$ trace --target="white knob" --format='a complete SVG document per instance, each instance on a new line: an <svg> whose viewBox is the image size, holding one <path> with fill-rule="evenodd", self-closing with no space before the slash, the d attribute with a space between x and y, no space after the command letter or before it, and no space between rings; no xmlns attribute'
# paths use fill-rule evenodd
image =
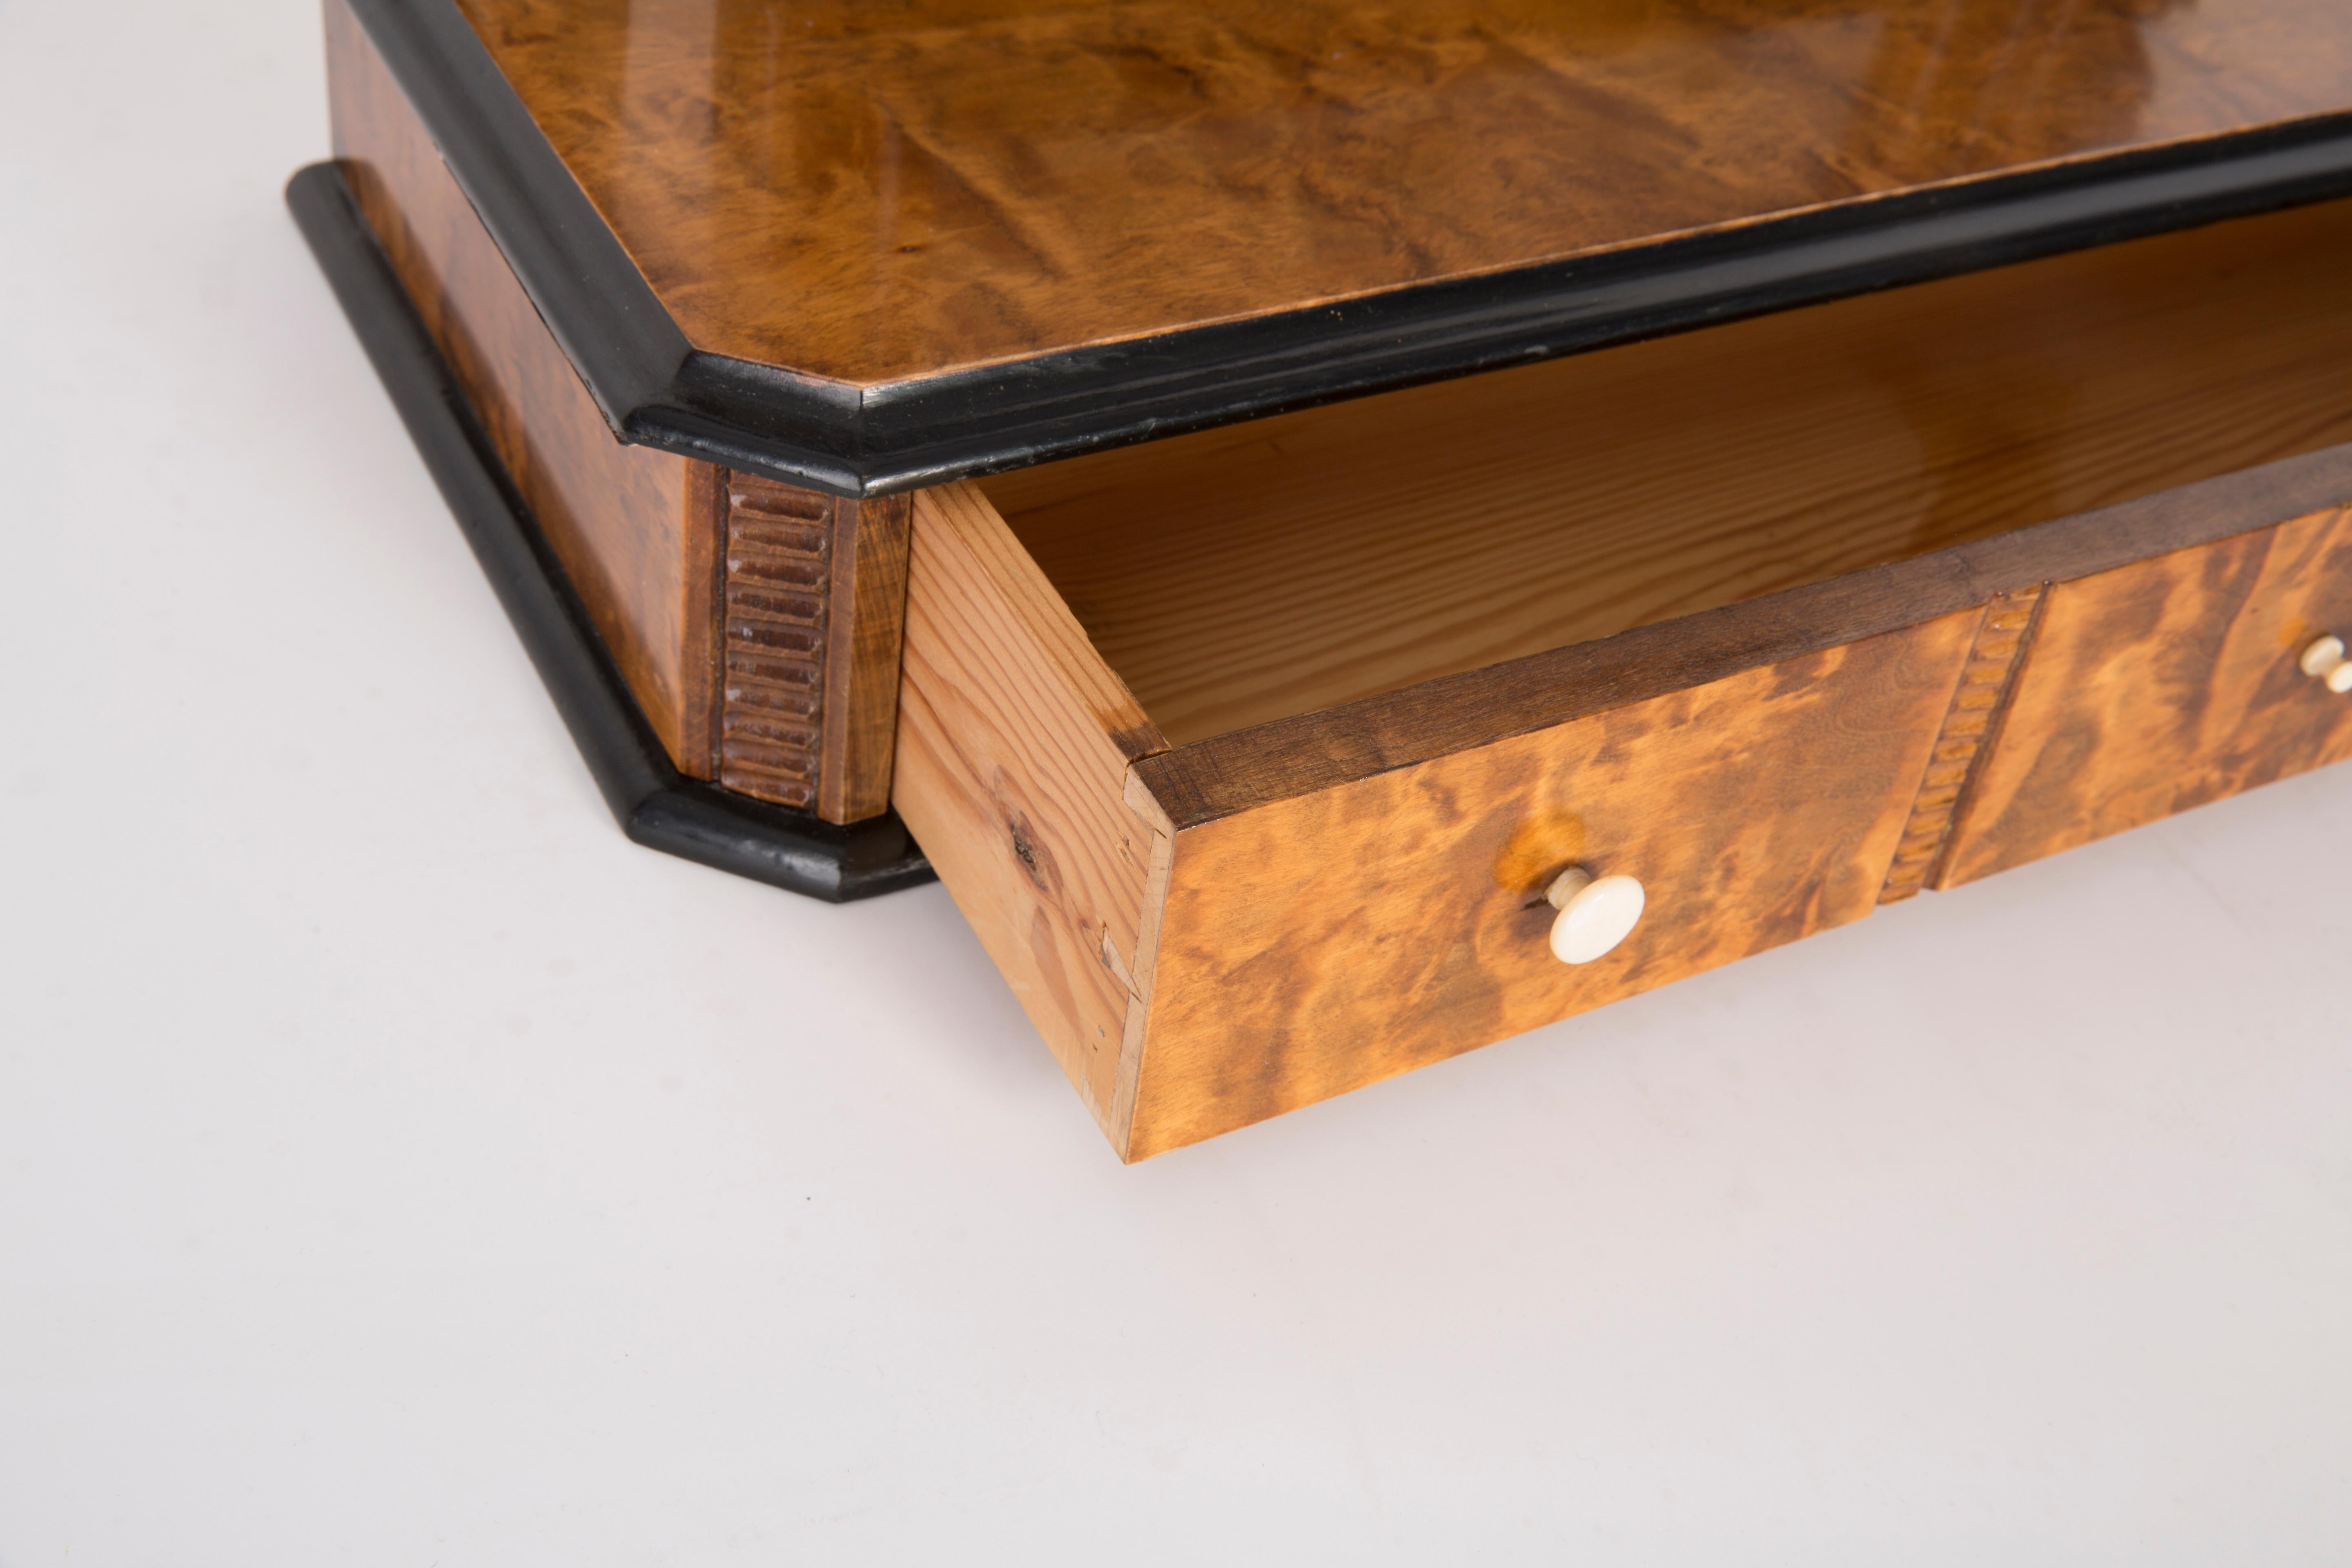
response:
<svg viewBox="0 0 2352 1568"><path fill-rule="evenodd" d="M1550 931L1550 950L1563 963L1579 964L1595 961L1617 947L1637 924L1646 905L1643 886L1632 876L1616 875L1597 879L1581 867L1570 867L1558 877L1547 889L1547 900L1559 911Z"/></svg>
<svg viewBox="0 0 2352 1568"><path fill-rule="evenodd" d="M2316 639L2303 651L2299 661L2300 667L2306 675L2322 679L2330 690L2338 694L2352 693L2352 660L2347 660L2346 646L2340 637L2330 635Z"/></svg>

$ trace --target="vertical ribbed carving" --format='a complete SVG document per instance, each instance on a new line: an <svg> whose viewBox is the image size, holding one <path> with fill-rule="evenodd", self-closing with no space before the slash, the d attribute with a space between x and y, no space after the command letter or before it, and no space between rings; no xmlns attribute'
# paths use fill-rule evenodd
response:
<svg viewBox="0 0 2352 1568"><path fill-rule="evenodd" d="M725 507L723 658L716 773L721 785L772 802L806 809L816 805L822 754L835 505L828 497L731 473Z"/></svg>
<svg viewBox="0 0 2352 1568"><path fill-rule="evenodd" d="M2037 584L1995 597L1988 606L1878 901L1885 904L1913 897L1928 882L1944 853L1956 816L2002 712L2036 623L2044 590Z"/></svg>

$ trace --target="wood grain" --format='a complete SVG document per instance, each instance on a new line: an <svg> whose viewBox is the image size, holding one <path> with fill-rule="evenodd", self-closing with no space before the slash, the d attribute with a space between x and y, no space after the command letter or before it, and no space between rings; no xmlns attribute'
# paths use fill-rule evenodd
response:
<svg viewBox="0 0 2352 1568"><path fill-rule="evenodd" d="M1530 0L1424 0L1374 9L1341 0L1234 0L1058 6L994 1L459 0L531 111L698 347L864 384L1591 251L2029 164L2192 138L2352 105L2352 33L2332 0L1619 0L1564 6Z"/></svg>
<svg viewBox="0 0 2352 1568"><path fill-rule="evenodd" d="M984 946L1116 1147L1125 1142L1120 1070L1139 964L1146 955L1146 893L1154 878L1156 833L1124 801L1129 763L1165 745L1147 717L1087 646L1083 633L976 490L959 483L918 493L913 501L893 802Z"/></svg>
<svg viewBox="0 0 2352 1568"><path fill-rule="evenodd" d="M2296 656L2320 634L2352 628L2352 512L2331 509L2254 532L2054 585L1995 743L1962 810L1937 886L1952 886L2352 754L2352 702L2300 672Z"/></svg>
<svg viewBox="0 0 2352 1568"><path fill-rule="evenodd" d="M1946 850L1956 814L1977 774L2036 626L2044 595L2039 584L1996 596L1986 608L1952 702L1938 734L1879 900L1884 904L1917 895Z"/></svg>
<svg viewBox="0 0 2352 1568"><path fill-rule="evenodd" d="M1126 1156L1135 1160L1258 1121L1867 914L1875 905L1921 773L1980 617L1969 610L1896 632L1177 831L1171 884ZM1549 956L1542 887L1570 862L1643 879L1649 909L1628 942L1600 962L1570 968Z"/></svg>
<svg viewBox="0 0 2352 1568"><path fill-rule="evenodd" d="M725 705L726 544L729 503L729 471L709 463L689 460L685 466L682 586L686 612L681 617L679 754L695 759L694 766L679 765L689 775L715 781L719 778Z"/></svg>
<svg viewBox="0 0 2352 1568"><path fill-rule="evenodd" d="M725 650L715 776L727 787L846 824L878 815L888 807L906 579L908 501L904 496L858 501L826 496L742 472L727 474L724 552Z"/></svg>
<svg viewBox="0 0 2352 1568"><path fill-rule="evenodd" d="M1175 828L1130 765L1123 792L1125 802L1150 835L1141 914L1131 973L1126 976L1129 995L1112 1102L1105 1128L1122 1161L1140 1157L1130 1150L1137 1093L1140 1081L1143 1049L1159 970L1159 956L1173 870Z"/></svg>
<svg viewBox="0 0 2352 1568"><path fill-rule="evenodd" d="M908 495L859 500L832 500L833 563L826 680L824 747L817 813L828 820L846 823L879 815L887 809L895 745L911 507Z"/></svg>
<svg viewBox="0 0 2352 1568"><path fill-rule="evenodd" d="M333 147L361 208L581 596L646 715L678 769L693 777L711 776L717 609L707 531L711 525L709 480L683 458L618 444L342 0L326 0L326 18Z"/></svg>
<svg viewBox="0 0 2352 1568"><path fill-rule="evenodd" d="M1765 596L1188 743L1137 764L1149 791L1179 829L1671 693L1985 605L1994 597L2033 584L2090 577L2154 555L2214 542L2335 505L2352 493L2351 444Z"/></svg>
<svg viewBox="0 0 2352 1568"><path fill-rule="evenodd" d="M2239 222L995 476L979 481L1144 705L1178 744L1647 625L2352 441L2352 309L2345 308L2344 258L2352 254L2352 202Z"/></svg>

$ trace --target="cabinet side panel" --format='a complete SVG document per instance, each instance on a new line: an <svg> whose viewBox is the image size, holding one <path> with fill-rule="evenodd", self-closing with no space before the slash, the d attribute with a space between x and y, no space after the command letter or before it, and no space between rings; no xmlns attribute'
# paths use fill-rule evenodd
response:
<svg viewBox="0 0 2352 1568"><path fill-rule="evenodd" d="M337 158L370 225L570 575L651 723L681 772L707 779L711 771L716 605L709 561L709 543L688 540L691 528L710 525L709 506L693 510L688 459L617 442L343 0L327 0L325 11L333 143Z"/></svg>
<svg viewBox="0 0 2352 1568"><path fill-rule="evenodd" d="M2299 652L2326 632L2352 636L2352 512L2332 510L2053 586L1997 736L1964 805L1937 886L1956 885L2352 754L2352 701L2299 669Z"/></svg>
<svg viewBox="0 0 2352 1568"><path fill-rule="evenodd" d="M1202 824L1179 831L1129 1153L1134 1159L1220 1133L1862 917L1874 908L1982 614L1976 609ZM1570 864L1642 879L1649 906L1629 939L1600 961L1570 967L1550 955L1545 887Z"/></svg>
<svg viewBox="0 0 2352 1568"><path fill-rule="evenodd" d="M1124 1149L1127 1098L1118 1091L1123 1038L1136 982L1155 835L1123 800L1129 763L1158 745L1157 732L1093 651L1075 622L974 488L956 485L918 493L912 504L904 649L892 801L997 966L1116 1147Z"/></svg>

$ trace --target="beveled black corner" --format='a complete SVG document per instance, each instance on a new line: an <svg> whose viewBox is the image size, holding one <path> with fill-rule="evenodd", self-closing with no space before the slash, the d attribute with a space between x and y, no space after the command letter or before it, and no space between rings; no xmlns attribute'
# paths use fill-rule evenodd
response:
<svg viewBox="0 0 2352 1568"><path fill-rule="evenodd" d="M415 310L333 163L316 163L299 172L286 187L289 205L441 492L467 539L614 815L632 841L829 902L864 898L933 879L930 868L895 814L845 826L724 791L684 775L670 762L455 378Z"/></svg>

